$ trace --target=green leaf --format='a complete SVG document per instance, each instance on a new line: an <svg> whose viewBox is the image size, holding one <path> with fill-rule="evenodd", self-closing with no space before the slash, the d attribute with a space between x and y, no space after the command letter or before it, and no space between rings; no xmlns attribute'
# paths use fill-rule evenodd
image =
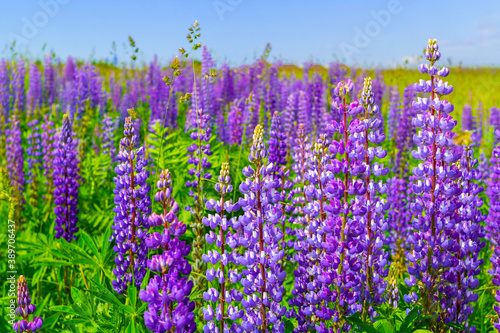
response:
<svg viewBox="0 0 500 333"><path fill-rule="evenodd" d="M70 259L71 257L66 254L61 252L61 251L54 249L50 249L50 252L53 254L57 257L66 258L66 259Z"/></svg>
<svg viewBox="0 0 500 333"><path fill-rule="evenodd" d="M55 266L59 265L64 266L69 266L72 264L66 261L58 260L50 258L41 258L35 260L35 264L36 266L43 265Z"/></svg>
<svg viewBox="0 0 500 333"><path fill-rule="evenodd" d="M137 314L138 312L139 314L143 312L148 306L148 303L143 303L141 307L137 310Z"/></svg>
<svg viewBox="0 0 500 333"><path fill-rule="evenodd" d="M115 296L115 294L111 292L105 287L98 282L91 279L89 280L96 285L99 290L100 291L88 290L89 294L90 293L95 296L95 297L104 301L105 302L116 305L116 306L120 307L124 304Z"/></svg>
<svg viewBox="0 0 500 333"><path fill-rule="evenodd" d="M112 242L109 241L111 231L109 228L104 235L102 240L101 247L101 254L100 259L102 264L106 263L110 256L111 256Z"/></svg>
<svg viewBox="0 0 500 333"><path fill-rule="evenodd" d="M65 249L68 251L70 251L74 259L75 257L76 259L76 255L78 255L84 259L94 262L94 259L84 250L78 246L75 245L71 243L67 243L66 245L65 243Z"/></svg>
<svg viewBox="0 0 500 333"><path fill-rule="evenodd" d="M378 332L385 333L395 333L395 328L387 321L383 321L381 325L377 327L378 331Z"/></svg>
<svg viewBox="0 0 500 333"><path fill-rule="evenodd" d="M91 320L92 318L92 314L88 312L85 311L82 307L77 304L72 304L72 308L74 309L78 316L85 318L88 320Z"/></svg>
<svg viewBox="0 0 500 333"><path fill-rule="evenodd" d="M127 328L127 333L135 333L137 332L135 320L133 317L132 320L130 322L128 327Z"/></svg>
<svg viewBox="0 0 500 333"><path fill-rule="evenodd" d="M137 301L137 289L135 285L133 284L131 284L128 288L128 294L131 304L132 308L134 308L135 309Z"/></svg>
<svg viewBox="0 0 500 333"><path fill-rule="evenodd" d="M85 242L92 252L98 259L99 257L99 253L95 244L91 237L87 234L88 233L83 232L81 234L81 239Z"/></svg>
<svg viewBox="0 0 500 333"><path fill-rule="evenodd" d="M409 312L401 326L399 332L402 333L410 333L413 322L415 321L418 316L419 308L415 308Z"/></svg>
<svg viewBox="0 0 500 333"><path fill-rule="evenodd" d="M34 314L36 316L41 316L42 313L50 297L50 294L46 296L42 303L39 303Z"/></svg>
<svg viewBox="0 0 500 333"><path fill-rule="evenodd" d="M120 306L120 309L128 313L128 314L135 315L135 311L134 308L133 308L129 305L124 305Z"/></svg>
<svg viewBox="0 0 500 333"><path fill-rule="evenodd" d="M283 331L288 332L292 332L294 331L294 327L293 323L289 320L286 320L285 323L285 330Z"/></svg>
<svg viewBox="0 0 500 333"><path fill-rule="evenodd" d="M43 327L44 329L49 328L51 328L57 323L60 316L60 314L56 314L44 319L43 322Z"/></svg>
<svg viewBox="0 0 500 333"><path fill-rule="evenodd" d="M59 305L61 306L54 306L50 308L50 310L58 312L68 313L72 314L76 314L76 313L72 307L63 305Z"/></svg>
<svg viewBox="0 0 500 333"><path fill-rule="evenodd" d="M75 303L80 304L84 303L84 301L81 295L80 290L74 287L72 287L71 290L71 294L72 298Z"/></svg>
<svg viewBox="0 0 500 333"><path fill-rule="evenodd" d="M77 318L61 322L66 325L77 324L82 324L87 323L92 321L89 319ZM44 324L45 326L45 323Z"/></svg>
<svg viewBox="0 0 500 333"><path fill-rule="evenodd" d="M43 276L47 269L47 267L43 267L40 269L36 270L33 276L32 281L32 286L36 286L36 285Z"/></svg>
<svg viewBox="0 0 500 333"><path fill-rule="evenodd" d="M141 288L139 289L146 289L146 288L149 283L150 277L150 272L152 272L148 269L145 276L144 276L143 280L141 284Z"/></svg>
<svg viewBox="0 0 500 333"><path fill-rule="evenodd" d="M418 316L413 326L416 329L420 329L429 326L430 322L434 319L438 317L437 315L427 315L423 316Z"/></svg>

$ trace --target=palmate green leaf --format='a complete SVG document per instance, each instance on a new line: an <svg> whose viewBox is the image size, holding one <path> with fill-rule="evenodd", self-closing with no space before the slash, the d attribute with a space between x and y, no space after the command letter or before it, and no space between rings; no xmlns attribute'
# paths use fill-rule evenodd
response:
<svg viewBox="0 0 500 333"><path fill-rule="evenodd" d="M82 243L79 242L78 245L76 245L72 243L65 243L64 246L59 243L58 244L59 248L64 250L65 251L74 258L82 258L93 261L92 260L94 259L81 247Z"/></svg>
<svg viewBox="0 0 500 333"><path fill-rule="evenodd" d="M88 311L88 308L84 308L80 306L77 304L72 304L72 308L73 308L77 315L81 317L81 319L85 319L89 321L92 320L92 313Z"/></svg>
<svg viewBox="0 0 500 333"><path fill-rule="evenodd" d="M67 255L67 254L62 252L62 251L55 249L50 249L50 252L56 256L57 257L63 258L68 260L71 259L71 256Z"/></svg>
<svg viewBox="0 0 500 333"><path fill-rule="evenodd" d="M83 304L85 301L82 297L80 290L74 287L72 287L71 290L71 294L73 301L77 304Z"/></svg>
<svg viewBox="0 0 500 333"><path fill-rule="evenodd" d="M90 279L89 280L97 287L98 291L92 290L88 290L88 292L95 296L97 298L107 303L112 304L118 307L120 307L124 304L115 296L115 294L102 285L97 281Z"/></svg>
<svg viewBox="0 0 500 333"><path fill-rule="evenodd" d="M134 308L133 308L129 305L121 305L120 308L120 310L122 310L130 315L135 315L135 311Z"/></svg>
<svg viewBox="0 0 500 333"><path fill-rule="evenodd" d="M92 239L87 233L83 232L82 232L80 236L81 238L90 249L93 254L96 258L99 258L99 252L96 246L96 245Z"/></svg>

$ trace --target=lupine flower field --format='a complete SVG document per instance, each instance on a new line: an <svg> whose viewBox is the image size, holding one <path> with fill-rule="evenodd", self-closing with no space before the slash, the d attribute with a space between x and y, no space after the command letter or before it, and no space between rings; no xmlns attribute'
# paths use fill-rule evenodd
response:
<svg viewBox="0 0 500 333"><path fill-rule="evenodd" d="M252 64L239 66L217 65L201 39L200 26L195 22L189 29L186 43L168 64L138 62L136 55L141 43L129 37L132 56L127 66L62 58L49 54L39 61L20 57L0 61L0 159L1 269L6 275L2 288L1 332L221 332L500 332L500 111L495 105L500 73L494 68L445 67L446 50L434 39L415 41L415 50L424 49L418 68L364 69L333 62L327 67L310 62L300 66L268 61L271 46Z"/></svg>

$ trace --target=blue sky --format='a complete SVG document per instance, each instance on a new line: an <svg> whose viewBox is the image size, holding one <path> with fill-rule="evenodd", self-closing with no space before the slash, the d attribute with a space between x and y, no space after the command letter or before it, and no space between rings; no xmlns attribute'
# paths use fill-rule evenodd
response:
<svg viewBox="0 0 500 333"><path fill-rule="evenodd" d="M189 25L198 19L202 29L202 43L207 45L219 65L225 61L235 65L250 62L261 54L267 42L272 45L271 60L278 59L299 64L311 60L326 64L336 59L364 66L394 66L407 60L414 64L429 37L437 38L445 61L468 66L485 65L500 65L500 0L469 1L465 0L418 1L412 0L237 0L99 0L4 0L0 5L2 16L0 23L0 57L9 57L11 53L7 44L13 39L17 40L17 51L38 59L49 50L64 58L71 55L81 59L109 59L113 41L115 42L119 61L128 61L127 35L132 35L140 49L139 60L150 61L156 53L164 63L177 53L177 48L188 45L185 38Z"/></svg>

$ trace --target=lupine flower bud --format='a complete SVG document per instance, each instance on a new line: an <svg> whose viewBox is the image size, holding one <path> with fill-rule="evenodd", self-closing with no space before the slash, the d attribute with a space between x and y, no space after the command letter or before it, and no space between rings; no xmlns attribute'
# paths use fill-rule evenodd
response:
<svg viewBox="0 0 500 333"><path fill-rule="evenodd" d="M25 332L30 333L34 333L41 329L43 322L42 318L33 316L31 320L29 318L36 310L36 305L31 304L31 300L25 277L21 275L18 280L17 292L18 300L17 298L18 306L15 311L16 315L22 318L21 320L14 323L13 328L16 333L20 333Z"/></svg>

